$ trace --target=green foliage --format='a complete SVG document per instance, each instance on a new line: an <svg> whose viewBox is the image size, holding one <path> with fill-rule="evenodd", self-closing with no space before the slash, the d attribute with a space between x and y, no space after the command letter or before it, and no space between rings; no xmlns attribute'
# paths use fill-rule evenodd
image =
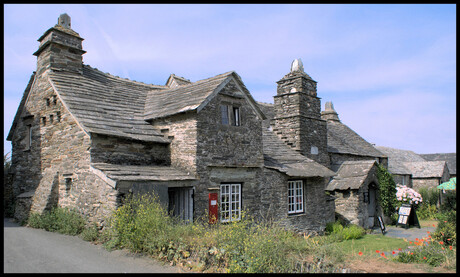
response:
<svg viewBox="0 0 460 277"><path fill-rule="evenodd" d="M447 267L454 267L456 262L456 252L455 248L450 248L436 242L431 242L433 243L423 245L410 250L406 252L400 252L396 258L397 261L404 263L426 263L430 265L435 267L443 265Z"/></svg>
<svg viewBox="0 0 460 277"><path fill-rule="evenodd" d="M27 224L31 227L36 228L44 229L47 231L56 232L69 235L77 235L81 233L84 229L85 225L85 220L82 215L75 211L67 208L56 207L48 211L44 211L41 215L37 213L33 213L29 216Z"/></svg>
<svg viewBox="0 0 460 277"><path fill-rule="evenodd" d="M344 226L338 221L335 222L331 222L326 225L326 232L333 238L337 241L340 241L354 239L358 239L363 237L365 233L365 230L361 227L357 225L353 224L350 224L346 226Z"/></svg>
<svg viewBox="0 0 460 277"><path fill-rule="evenodd" d="M456 210L456 191L447 190L442 196L441 211L444 212L454 210Z"/></svg>
<svg viewBox="0 0 460 277"><path fill-rule="evenodd" d="M11 165L12 165L10 153L9 152L5 154L4 155L4 165L3 176L4 180L3 184L4 200L4 216L7 217L13 217L14 215L14 200L12 188L12 177L10 173Z"/></svg>
<svg viewBox="0 0 460 277"><path fill-rule="evenodd" d="M442 241L446 245L456 245L456 210L445 212L439 214L437 219L438 223L436 230L432 235L433 239L438 241Z"/></svg>
<svg viewBox="0 0 460 277"><path fill-rule="evenodd" d="M423 220L435 219L436 218L438 214L438 210L436 206L437 205L427 205L422 202L422 205L417 209L417 213L418 219Z"/></svg>
<svg viewBox="0 0 460 277"><path fill-rule="evenodd" d="M227 223L219 223L210 226L205 220L197 220L191 224L186 224L169 217L164 207L160 205L156 195L146 195L127 199L125 204L114 212L107 226L102 233L100 240L107 249L120 248L127 248L133 251L148 253L172 264L184 264L193 270L203 271L211 269L218 272L242 272L246 273L283 272L303 272L310 270L321 272L330 272L334 270L333 263L328 263L328 266L314 266L303 260L304 255L310 252L313 247L318 247L308 240L274 223L256 223L243 212L241 220ZM316 258L325 262L322 254Z"/></svg>
<svg viewBox="0 0 460 277"><path fill-rule="evenodd" d="M81 233L80 236L83 240L93 242L93 241L97 241L99 237L99 229L96 224L94 224L90 226L85 228Z"/></svg>
<svg viewBox="0 0 460 277"><path fill-rule="evenodd" d="M395 212L397 206L396 191L396 185L392 176L383 166L379 164L378 167L377 176L379 183L379 189L378 200L385 216L391 217Z"/></svg>

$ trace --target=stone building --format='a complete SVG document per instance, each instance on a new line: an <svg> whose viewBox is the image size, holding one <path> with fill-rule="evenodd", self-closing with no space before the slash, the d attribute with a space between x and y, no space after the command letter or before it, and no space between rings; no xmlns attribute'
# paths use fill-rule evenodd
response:
<svg viewBox="0 0 460 277"><path fill-rule="evenodd" d="M390 173L392 173L394 179L397 184L405 185L413 188L417 190L422 187L429 188L434 188L440 184L449 180L451 176L449 170L448 163L444 160L425 160L422 155L417 154L412 151L380 146L376 146L376 148L386 155L388 156L388 168Z"/></svg>
<svg viewBox="0 0 460 277"><path fill-rule="evenodd" d="M90 220L102 225L109 214L120 205L122 199L130 194L154 192L173 215L190 222L208 214L210 205L218 204L218 213L211 215L223 222L240 219L243 209L258 219L271 218L296 231L308 233L320 233L324 231L326 223L334 220L334 204L324 190L334 172L328 168L330 161L327 145L327 122L321 118L320 101L316 94L316 83L303 70L300 60L295 62L288 74L278 82L278 90L275 99L275 116L273 125L263 111L266 107L255 101L238 74L232 71L196 82L171 74L165 85L152 85L125 79L102 72L83 63L82 37L71 29L70 16L62 14L56 25L45 32L39 39L40 44L36 52L37 66L25 90L7 138L12 144L13 187L17 205L15 217L24 220L30 212L41 212L57 205L76 208Z"/></svg>

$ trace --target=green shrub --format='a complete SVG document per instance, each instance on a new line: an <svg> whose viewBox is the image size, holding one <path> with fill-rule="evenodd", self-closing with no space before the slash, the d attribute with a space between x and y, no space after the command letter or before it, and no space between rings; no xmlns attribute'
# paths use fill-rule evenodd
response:
<svg viewBox="0 0 460 277"><path fill-rule="evenodd" d="M456 245L456 212L457 211L453 210L448 212L440 213L437 218L438 222L436 230L432 235L433 239L438 241L442 241L446 245Z"/></svg>
<svg viewBox="0 0 460 277"><path fill-rule="evenodd" d="M384 215L391 217L395 212L395 208L397 207L396 188L396 183L395 183L392 175L383 166L379 164L378 166L377 177L379 182L379 186L378 201L383 211Z"/></svg>
<svg viewBox="0 0 460 277"><path fill-rule="evenodd" d="M451 267L455 266L456 260L456 250L438 243L435 241L429 244L424 244L423 246L417 247L406 252L400 252L396 258L397 261L405 263L426 263L432 266L436 267L442 265L446 265L447 267Z"/></svg>
<svg viewBox="0 0 460 277"><path fill-rule="evenodd" d="M360 226L353 224L349 224L345 226L344 226L338 221L335 222L327 223L326 227L326 231L331 237L333 239L338 241L354 239L358 239L364 236L365 232L364 228Z"/></svg>
<svg viewBox="0 0 460 277"><path fill-rule="evenodd" d="M86 221L81 214L71 209L67 208L56 207L48 211L44 211L41 215L37 213L31 213L28 219L28 223L27 223L30 227L44 229L51 232L56 232L69 235L76 235L80 234L83 230L85 226Z"/></svg>
<svg viewBox="0 0 460 277"><path fill-rule="evenodd" d="M438 214L438 210L436 206L437 205L430 205L422 204L417 210L417 214L418 218L422 220L435 219Z"/></svg>
<svg viewBox="0 0 460 277"><path fill-rule="evenodd" d="M80 236L83 240L93 242L93 241L97 241L99 237L99 229L96 224L93 224L85 228L84 229L81 233Z"/></svg>

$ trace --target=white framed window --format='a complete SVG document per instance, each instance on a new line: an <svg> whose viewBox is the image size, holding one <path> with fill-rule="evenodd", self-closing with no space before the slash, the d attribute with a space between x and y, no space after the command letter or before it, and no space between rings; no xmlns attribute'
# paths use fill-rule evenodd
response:
<svg viewBox="0 0 460 277"><path fill-rule="evenodd" d="M233 107L232 120L232 125L235 126L240 126L240 108L238 107Z"/></svg>
<svg viewBox="0 0 460 277"><path fill-rule="evenodd" d="M235 184L221 184L220 189L220 218L221 222L226 222L240 220L241 218L241 184L237 183Z"/></svg>
<svg viewBox="0 0 460 277"><path fill-rule="evenodd" d="M304 211L304 207L303 186L303 181L301 180L297 180L293 181L288 181L288 214L292 214L305 212Z"/></svg>

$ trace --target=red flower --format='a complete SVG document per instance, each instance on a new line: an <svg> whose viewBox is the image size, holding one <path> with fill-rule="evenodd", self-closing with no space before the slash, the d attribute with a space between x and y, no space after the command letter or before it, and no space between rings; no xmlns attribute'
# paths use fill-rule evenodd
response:
<svg viewBox="0 0 460 277"><path fill-rule="evenodd" d="M376 250L376 253L380 253L380 251L378 250Z"/></svg>
<svg viewBox="0 0 460 277"><path fill-rule="evenodd" d="M410 244L412 244L412 241L409 241Z"/></svg>
<svg viewBox="0 0 460 277"><path fill-rule="evenodd" d="M428 258L424 257L422 258L425 260Z"/></svg>
<svg viewBox="0 0 460 277"><path fill-rule="evenodd" d="M411 252L410 251L410 255L413 255L415 253Z"/></svg>
<svg viewBox="0 0 460 277"><path fill-rule="evenodd" d="M433 224L433 227L435 227L435 224Z"/></svg>
<svg viewBox="0 0 460 277"><path fill-rule="evenodd" d="M452 244L450 247L449 245L449 249L452 250L453 249Z"/></svg>
<svg viewBox="0 0 460 277"><path fill-rule="evenodd" d="M364 255L363 254L361 251L357 254L360 256Z"/></svg>
<svg viewBox="0 0 460 277"><path fill-rule="evenodd" d="M443 245L445 243L442 241L440 241L439 244Z"/></svg>
<svg viewBox="0 0 460 277"><path fill-rule="evenodd" d="M398 248L398 251L401 251L402 249L403 248Z"/></svg>
<svg viewBox="0 0 460 277"><path fill-rule="evenodd" d="M392 251L392 254L395 255L397 253L394 251Z"/></svg>
<svg viewBox="0 0 460 277"><path fill-rule="evenodd" d="M427 231L428 234L430 234L430 231Z"/></svg>

